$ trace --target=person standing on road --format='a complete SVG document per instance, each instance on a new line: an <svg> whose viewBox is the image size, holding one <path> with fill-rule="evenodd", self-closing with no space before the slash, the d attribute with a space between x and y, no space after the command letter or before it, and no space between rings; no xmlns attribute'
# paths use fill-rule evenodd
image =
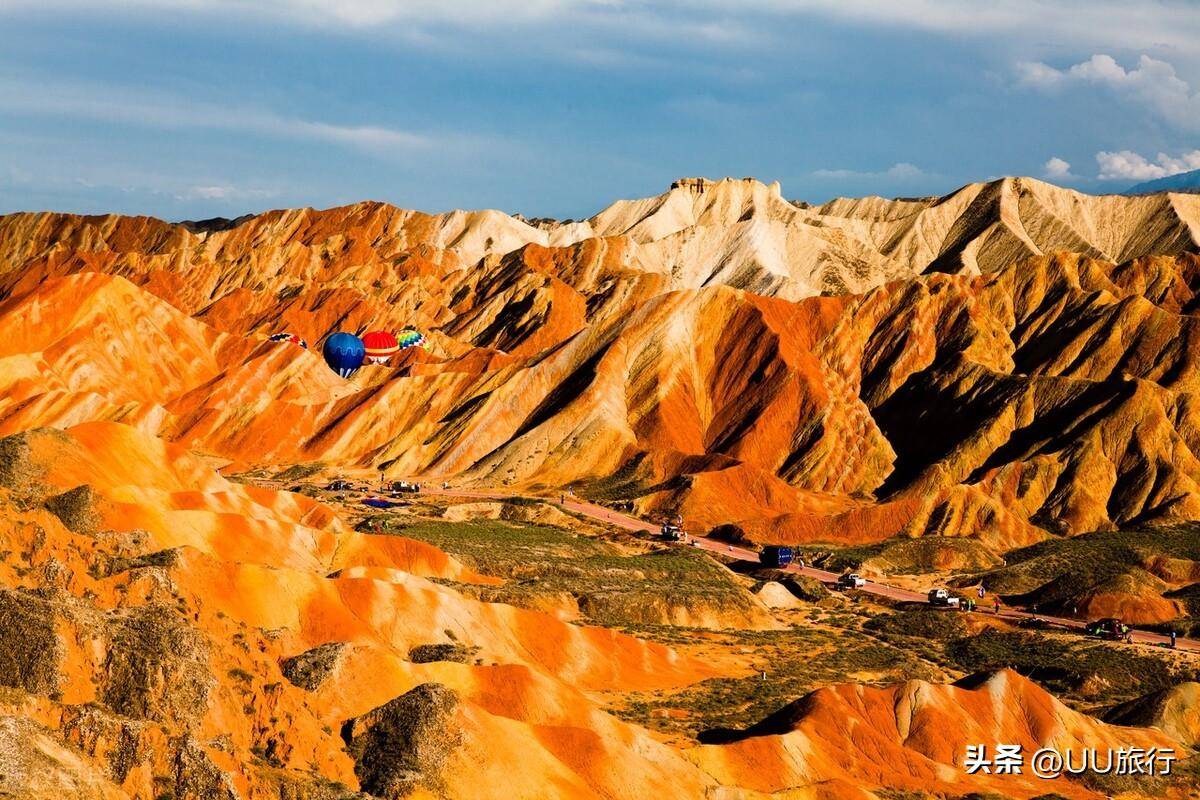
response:
<svg viewBox="0 0 1200 800"><path fill-rule="evenodd" d="M1173 628L1170 632L1170 649L1177 649L1177 633Z"/></svg>
<svg viewBox="0 0 1200 800"><path fill-rule="evenodd" d="M999 615L1001 608L1001 601L998 595L994 597L994 614Z"/></svg>
<svg viewBox="0 0 1200 800"><path fill-rule="evenodd" d="M986 591L982 583L977 587L977 594L980 599L982 599L985 597Z"/></svg>

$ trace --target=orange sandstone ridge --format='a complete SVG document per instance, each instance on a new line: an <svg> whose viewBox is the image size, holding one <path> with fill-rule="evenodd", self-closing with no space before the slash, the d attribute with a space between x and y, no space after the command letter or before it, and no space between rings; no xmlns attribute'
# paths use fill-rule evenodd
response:
<svg viewBox="0 0 1200 800"><path fill-rule="evenodd" d="M698 529L731 523L756 540L870 542L896 535L976 536L994 550L1120 525L1196 519L1200 512L1194 391L1193 295L1197 280L1197 196L1091 197L1025 178L973 185L939 200L839 200L814 208L784 200L776 183L682 180L657 199L621 201L585 222L528 222L493 211L428 215L370 203L337 209L272 212L224 226L172 225L147 218L19 214L0 218L0 432L113 420L247 466L311 462L386 469L389 475L523 489L570 486L630 498L640 512L679 511ZM318 343L331 331L410 326L426 331L432 344L343 381L322 364ZM316 352L265 342L265 335L285 330L304 336Z"/></svg>

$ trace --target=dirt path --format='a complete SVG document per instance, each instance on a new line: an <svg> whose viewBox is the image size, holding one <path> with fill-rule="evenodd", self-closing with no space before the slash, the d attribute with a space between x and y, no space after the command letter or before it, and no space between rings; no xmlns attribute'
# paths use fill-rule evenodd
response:
<svg viewBox="0 0 1200 800"><path fill-rule="evenodd" d="M567 510L631 531L657 533L658 526L628 515L568 495L560 495L557 504ZM991 615L1016 622L1036 618L1058 627L1079 630L1085 628L1085 622L1075 619L1037 614L1020 608L1002 607L997 615L985 601L974 613ZM713 552L748 561L757 562L759 557L756 551L702 537L689 537L690 545ZM896 601L925 603L927 599L924 594L869 580L859 591ZM512 492L497 492L432 488L422 487L422 493L426 494L494 500L500 500L514 496ZM1134 644L1167 648L1170 641L1169 636L1148 631L1134 630L1130 632ZM784 571L808 576L829 584L835 583L840 575L812 567L789 565ZM1200 652L1200 641L1179 637L1176 646L1181 651ZM532 499L549 500L553 502L555 498L529 496Z"/></svg>

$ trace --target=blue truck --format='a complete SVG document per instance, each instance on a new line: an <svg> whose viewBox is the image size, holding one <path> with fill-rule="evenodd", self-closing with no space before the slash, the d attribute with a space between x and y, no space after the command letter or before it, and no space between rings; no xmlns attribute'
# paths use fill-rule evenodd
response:
<svg viewBox="0 0 1200 800"><path fill-rule="evenodd" d="M785 567L792 563L795 557L794 550L790 547L770 545L765 547L760 551L759 556L760 563L767 567L781 568Z"/></svg>

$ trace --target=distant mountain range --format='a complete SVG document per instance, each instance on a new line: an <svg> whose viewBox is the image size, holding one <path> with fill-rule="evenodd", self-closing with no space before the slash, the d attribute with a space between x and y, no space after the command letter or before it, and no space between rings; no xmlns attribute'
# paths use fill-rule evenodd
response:
<svg viewBox="0 0 1200 800"><path fill-rule="evenodd" d="M513 486L608 486L614 475L643 514L669 509L706 530L731 520L760 541L879 540L895 534L984 535L998 551L1030 544L1051 533L1077 533L1162 518L1200 520L1200 389L1200 194L1088 195L1029 178L1012 177L964 186L941 198L854 198L810 206L785 199L779 184L746 179L680 179L657 196L617 201L585 221L523 220L495 210L429 214L369 201L330 210L278 210L238 220L172 224L145 217L25 213L0 218L0 433L114 420L249 466L312 462L386 468L390 475ZM430 343L344 381L320 360L320 344L332 332L396 331L409 326L425 333ZM313 351L266 341L282 331L312 342Z"/></svg>
<svg viewBox="0 0 1200 800"><path fill-rule="evenodd" d="M1127 190L1124 194L1129 195L1143 194L1167 191L1196 193L1200 192L1200 169L1198 169L1140 183Z"/></svg>
<svg viewBox="0 0 1200 800"><path fill-rule="evenodd" d="M968 184L942 197L887 199L880 197L838 198L817 206L785 199L779 184L747 179L681 178L658 196L617 201L587 220L530 220L496 211L459 211L434 216L378 203L360 203L339 209L275 211L255 216L169 224L143 218L111 216L94 218L59 214L14 214L0 219L0 297L16 282L34 281L32 270L55 272L64 251L113 253L127 247L149 259L142 277L159 274L159 264L202 245L205 256L184 258L182 272L208 271L215 292L223 283L214 276L234 264L242 290L261 292L286 305L302 270L259 273L247 267L266 252L286 263L288 247L312 257L335 241L353 242L347 265L379 264L422 247L444 254L459 269L488 257L500 258L533 245L565 253L582 246L611 248L622 268L661 282L664 289L696 289L717 284L791 301L815 295L859 294L883 283L929 273L988 274L1028 257L1065 251L1119 263L1147 255L1173 255L1200 250L1200 197L1165 193L1136 197L1088 195L1025 176ZM187 305L190 314L219 298L202 291ZM101 270L90 254L70 269ZM319 325L301 333L311 339L328 333ZM268 325L273 316L256 316L256 325ZM122 274L135 269L124 263Z"/></svg>

